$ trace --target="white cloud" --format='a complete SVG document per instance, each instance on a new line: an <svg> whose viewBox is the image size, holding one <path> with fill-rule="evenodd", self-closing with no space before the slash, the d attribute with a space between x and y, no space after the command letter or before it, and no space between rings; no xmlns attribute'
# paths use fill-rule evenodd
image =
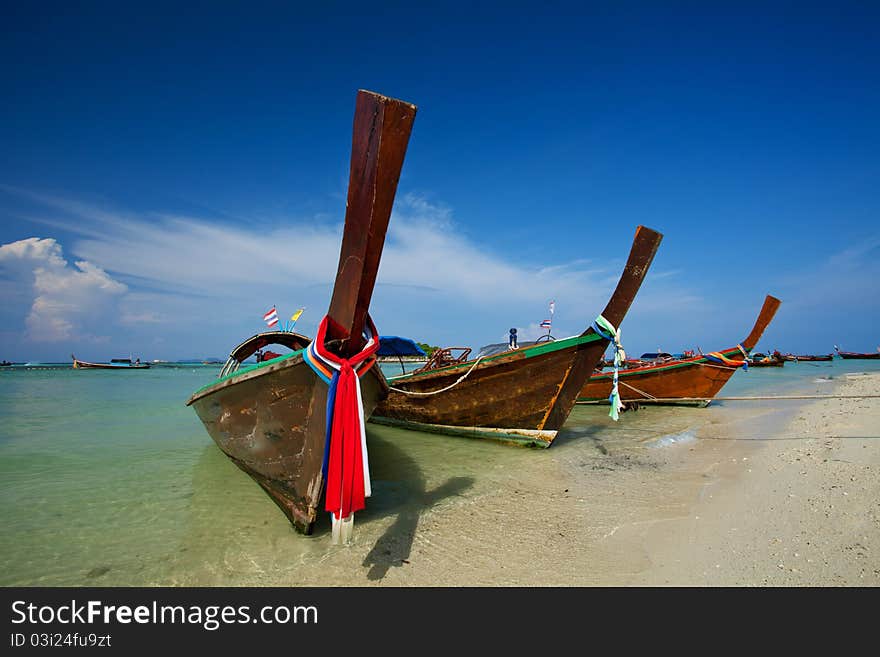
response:
<svg viewBox="0 0 880 657"><path fill-rule="evenodd" d="M57 342L79 339L99 341L106 338L98 333L103 324L112 323L116 302L127 290L126 286L110 277L103 269L87 261L76 261L73 267L64 259L61 246L54 239L29 238L0 246L0 262L5 272L19 287L20 295L29 285L32 291L32 299L26 321L28 339L38 342Z"/></svg>
<svg viewBox="0 0 880 657"><path fill-rule="evenodd" d="M301 219L282 227L220 223L199 218L166 214L117 212L75 201L7 188L52 211L41 221L82 237L66 247L78 257L75 270L63 260L60 245L51 239L14 247L18 250L40 250L41 274L33 268L36 296L28 325L45 338L85 334L87 326L77 304L106 304L88 312L106 317L111 306L116 312L102 331L143 331L145 346L161 330L167 344L197 345L203 355L222 355L248 332L261 330L261 314L274 303L282 314L304 305L311 309L297 327L311 333L328 304L339 253L342 225ZM459 232L450 209L415 195L399 196L388 234L371 311L383 330L449 344L507 341L508 328L522 325L521 341L531 336L531 325L544 319L549 298L557 301L553 335L562 336L581 332L604 307L619 277L630 245L621 243L605 257L561 262L548 258L525 264L493 251L490 245L478 244ZM673 308L695 297L666 278L640 294L635 307ZM548 255L556 237L547 235Z"/></svg>

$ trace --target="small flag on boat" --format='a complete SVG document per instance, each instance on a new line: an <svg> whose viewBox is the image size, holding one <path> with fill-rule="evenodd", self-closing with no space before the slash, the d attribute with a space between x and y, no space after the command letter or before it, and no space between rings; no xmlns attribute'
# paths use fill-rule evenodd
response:
<svg viewBox="0 0 880 657"><path fill-rule="evenodd" d="M551 318L555 311L555 300L551 300L549 305L549 309Z"/></svg>
<svg viewBox="0 0 880 657"><path fill-rule="evenodd" d="M264 316L264 320L267 324L270 329L278 325L278 317L277 312L275 307L273 306L271 310L267 312Z"/></svg>
<svg viewBox="0 0 880 657"><path fill-rule="evenodd" d="M547 320L542 321L539 328L543 328L550 329L552 323L550 319L545 319Z"/></svg>
<svg viewBox="0 0 880 657"><path fill-rule="evenodd" d="M290 321L285 324L282 330L289 332L292 332L298 319L302 314L305 309L304 307L299 309L291 316Z"/></svg>

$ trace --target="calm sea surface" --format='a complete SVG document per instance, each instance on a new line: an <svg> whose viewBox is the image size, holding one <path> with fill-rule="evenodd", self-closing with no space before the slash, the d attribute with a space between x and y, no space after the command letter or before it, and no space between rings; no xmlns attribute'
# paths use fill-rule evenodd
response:
<svg viewBox="0 0 880 657"><path fill-rule="evenodd" d="M164 367L125 372L13 366L0 371L0 585L197 585L272 584L275 570L319 568L328 553L327 527L320 526L314 537L296 535L271 501L215 447L192 409L183 406L190 393L215 378L220 366ZM551 450L531 450L368 425L374 494L358 521L368 537L370 524L394 513L413 525L400 531L415 531L419 508L442 501L444 495L473 495L523 484L521 473L568 467L599 442L619 450L653 445L659 448L690 438L713 417L765 418L742 428L743 433L759 433L764 423L785 417L786 402L718 402L707 409L665 407L624 414L617 425L607 418L607 407L578 406ZM801 363L736 373L721 395L820 394L834 388L826 382L854 372L880 371L880 362L835 360L831 363Z"/></svg>

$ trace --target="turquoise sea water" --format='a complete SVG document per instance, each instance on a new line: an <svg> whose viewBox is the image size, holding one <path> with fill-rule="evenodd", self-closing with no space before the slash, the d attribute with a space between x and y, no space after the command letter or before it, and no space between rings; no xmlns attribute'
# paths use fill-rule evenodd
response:
<svg viewBox="0 0 880 657"><path fill-rule="evenodd" d="M0 370L0 585L155 585L274 584L279 572L291 579L299 571L319 568L328 555L327 527L319 526L315 537L296 535L271 501L215 447L192 409L183 404L191 393L218 375L219 366L160 367L139 371L74 370L69 367L14 367ZM600 443L624 450L650 442L659 447L686 439L713 418L735 416L770 416L787 408L785 402L724 402L702 409L664 407L624 414L616 425L607 418L607 407L578 406L550 450L533 450L367 425L375 493L359 520L369 541L371 523L378 527L389 514L398 518L377 543L415 533L419 510L453 496L478 496L490 490L523 485L521 480L507 473L569 467ZM880 371L880 362L835 360L831 363L801 363L736 373L721 395L823 394L831 387L826 382L853 372Z"/></svg>

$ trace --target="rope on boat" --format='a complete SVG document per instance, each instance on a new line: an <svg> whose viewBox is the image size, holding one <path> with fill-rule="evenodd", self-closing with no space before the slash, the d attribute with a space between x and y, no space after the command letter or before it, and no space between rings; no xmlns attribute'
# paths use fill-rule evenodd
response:
<svg viewBox="0 0 880 657"><path fill-rule="evenodd" d="M764 442L779 441L818 440L880 440L879 436L846 436L832 435L828 436L824 435L780 435L778 436L758 436L736 437L704 436L700 436L700 440L737 441L760 441ZM829 459L835 461L842 461L842 459Z"/></svg>
<svg viewBox="0 0 880 657"><path fill-rule="evenodd" d="M389 386L390 390L407 395L416 396L429 396L441 393L450 390L459 384L467 378L471 372L475 369L477 365L485 356L479 356L468 370L468 371L452 384L444 388L430 392L425 392L409 391Z"/></svg>
<svg viewBox="0 0 880 657"><path fill-rule="evenodd" d="M655 399L657 398L644 391L640 390L629 384L625 382L621 381L620 383L626 387L638 393L643 395L647 399Z"/></svg>
<svg viewBox="0 0 880 657"><path fill-rule="evenodd" d="M704 401L753 401L786 400L837 399L873 399L880 398L880 394L871 394L867 395L797 395L775 396L739 396L717 397L710 398L706 397L677 397L661 398L648 396L642 399L628 399L627 402L636 401L663 402ZM600 404L605 403L605 400L591 400L577 403L584 404Z"/></svg>

